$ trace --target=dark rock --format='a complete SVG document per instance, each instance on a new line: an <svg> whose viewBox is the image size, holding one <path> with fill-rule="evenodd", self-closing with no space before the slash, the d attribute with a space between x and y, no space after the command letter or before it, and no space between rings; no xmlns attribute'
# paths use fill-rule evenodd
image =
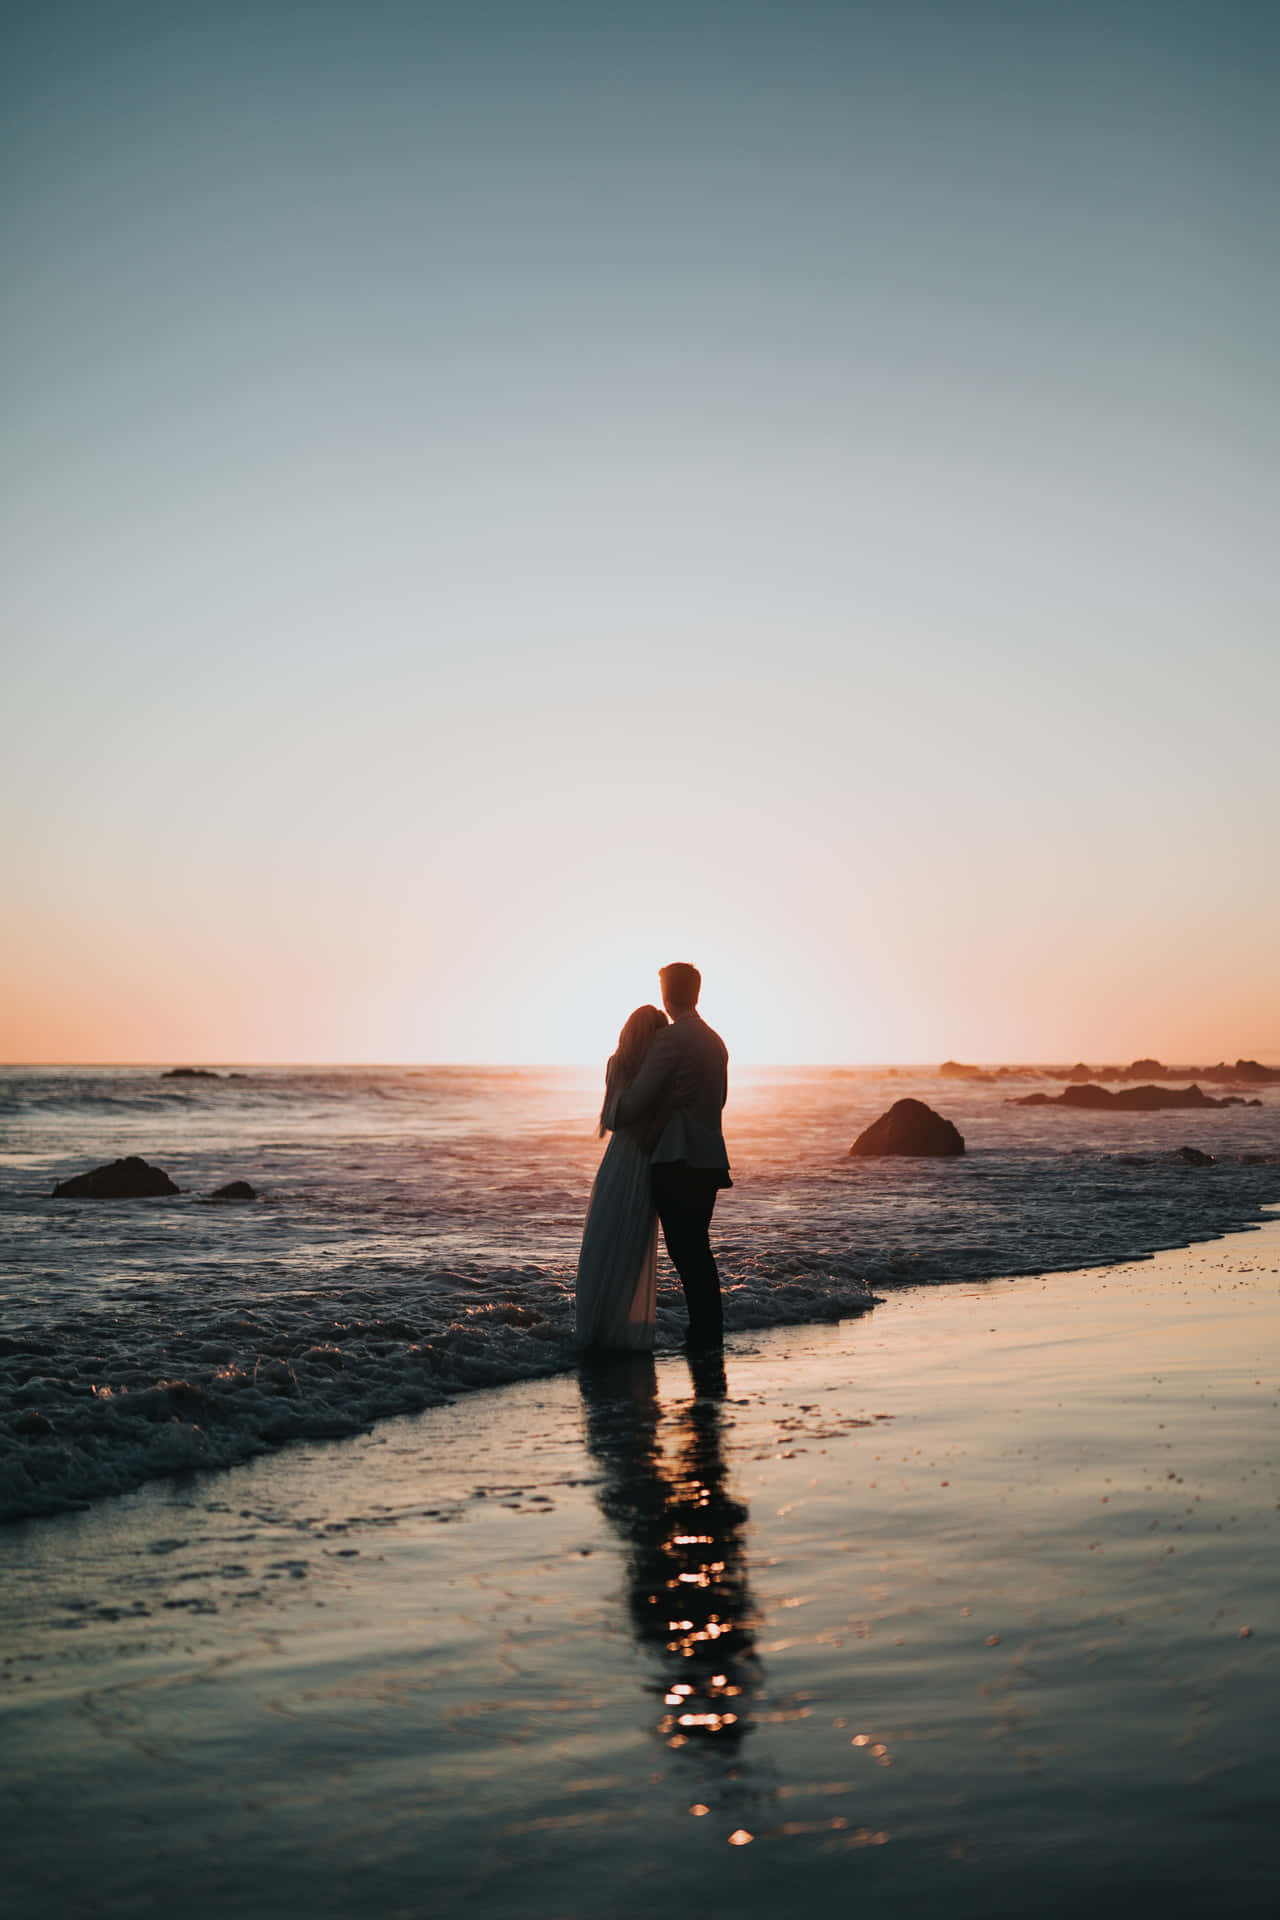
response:
<svg viewBox="0 0 1280 1920"><path fill-rule="evenodd" d="M138 1156L128 1156L57 1184L51 1197L69 1197L99 1199L123 1199L177 1194L182 1190L160 1169L150 1165Z"/></svg>
<svg viewBox="0 0 1280 1920"><path fill-rule="evenodd" d="M30 1408L20 1414L14 1424L14 1429L17 1434L29 1437L46 1437L52 1435L55 1430L53 1423L36 1409Z"/></svg>
<svg viewBox="0 0 1280 1920"><path fill-rule="evenodd" d="M1204 1080L1214 1084L1231 1085L1264 1085L1280 1082L1280 1068L1269 1068L1254 1060L1238 1059L1233 1066L1223 1061L1212 1067L1191 1065L1167 1066L1156 1060L1146 1058L1134 1061L1129 1067L1103 1067L1090 1077L1096 1082L1141 1080L1148 1081L1165 1081L1178 1080L1192 1082Z"/></svg>
<svg viewBox="0 0 1280 1920"><path fill-rule="evenodd" d="M938 1070L940 1077L965 1080L986 1077L981 1068L951 1060L947 1060L941 1064Z"/></svg>
<svg viewBox="0 0 1280 1920"><path fill-rule="evenodd" d="M1151 1085L1128 1088L1114 1093L1105 1087L1091 1083L1083 1085L1069 1085L1057 1097L1035 1094L1016 1099L1011 1103L1030 1106L1053 1104L1080 1109L1095 1109L1119 1111L1149 1111L1178 1108L1209 1109L1244 1103L1234 1098L1218 1099L1204 1094L1198 1086L1179 1089Z"/></svg>
<svg viewBox="0 0 1280 1920"><path fill-rule="evenodd" d="M1196 1084L1186 1088L1174 1088L1151 1085L1124 1088L1111 1096L1111 1104L1121 1111L1148 1111L1172 1108L1201 1108L1225 1106L1233 1102L1206 1095ZM1067 1089L1067 1094L1082 1091L1082 1089Z"/></svg>
<svg viewBox="0 0 1280 1920"><path fill-rule="evenodd" d="M1089 1067L1084 1062L1079 1062L1063 1076L1069 1083L1082 1084L1090 1082L1092 1077Z"/></svg>
<svg viewBox="0 0 1280 1920"><path fill-rule="evenodd" d="M247 1181L238 1180L225 1184L207 1197L213 1202L236 1202L251 1201L257 1198L256 1192Z"/></svg>
<svg viewBox="0 0 1280 1920"><path fill-rule="evenodd" d="M964 1153L964 1141L954 1124L939 1115L924 1103L909 1097L896 1102L887 1112L859 1135L849 1151L850 1156L915 1155L936 1157L958 1155Z"/></svg>
<svg viewBox="0 0 1280 1920"><path fill-rule="evenodd" d="M1223 1062L1215 1067L1204 1069L1203 1077L1216 1083L1265 1085L1280 1082L1280 1068L1269 1068L1254 1060L1238 1058L1232 1067Z"/></svg>
<svg viewBox="0 0 1280 1920"><path fill-rule="evenodd" d="M176 1067L165 1072L161 1077L167 1078L202 1079L216 1079L223 1077L213 1070L189 1067Z"/></svg>
<svg viewBox="0 0 1280 1920"><path fill-rule="evenodd" d="M1177 1150L1176 1157L1187 1164L1195 1166L1209 1166L1215 1164L1215 1156L1188 1145L1184 1145Z"/></svg>

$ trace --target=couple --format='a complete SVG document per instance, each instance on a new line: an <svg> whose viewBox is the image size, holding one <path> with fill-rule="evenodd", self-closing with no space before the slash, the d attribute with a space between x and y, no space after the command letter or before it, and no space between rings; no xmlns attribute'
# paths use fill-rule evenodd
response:
<svg viewBox="0 0 1280 1920"><path fill-rule="evenodd" d="M608 1065L600 1133L613 1132L593 1185L583 1236L577 1280L577 1327L583 1347L649 1351L654 1345L656 1302L656 1239L659 1220L669 1256L679 1273L689 1311L688 1348L699 1352L721 1348L723 1332L719 1277L707 1236L718 1190L731 1186L721 1123L727 1083L727 1049L696 1012L702 977L693 965L677 963L659 969L665 1015L652 1005L639 1008L627 1019Z"/></svg>

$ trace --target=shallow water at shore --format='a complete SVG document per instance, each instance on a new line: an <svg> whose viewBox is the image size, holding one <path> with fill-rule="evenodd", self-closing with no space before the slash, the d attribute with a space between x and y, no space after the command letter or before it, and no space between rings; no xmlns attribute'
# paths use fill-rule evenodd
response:
<svg viewBox="0 0 1280 1920"><path fill-rule="evenodd" d="M54 1914L155 1914L179 1881L192 1915L302 1907L321 1913L647 1914L663 1900L759 1916L791 1903L798 1874L811 1901L883 1900L907 1916L1131 1911L1270 1913L1278 1619L1273 1578L1280 1519L1280 1225L1130 1267L892 1295L874 1315L842 1326L770 1330L731 1339L723 1385L674 1358L480 1393L350 1441L297 1447L228 1472L145 1489L86 1514L18 1524L6 1534L3 1792L14 1897Z"/></svg>
<svg viewBox="0 0 1280 1920"><path fill-rule="evenodd" d="M248 1069L245 1079L165 1080L156 1069L4 1069L0 1088L0 1517L62 1510L186 1468L230 1464L282 1443L340 1436L494 1383L549 1375L574 1365L573 1280L585 1198L602 1148L594 1132L598 1074L495 1069L306 1069ZM1009 1096L1042 1083L1033 1076L991 1085L952 1082L905 1070L804 1069L736 1073L726 1123L736 1185L718 1205L715 1232L731 1329L831 1321L863 1312L873 1294L906 1283L962 1281L1119 1260L1247 1225L1280 1193L1280 1164L1242 1164L1242 1155L1280 1157L1280 1094L1265 1088L1261 1106L1125 1115L1012 1107ZM863 1126L908 1092L957 1121L969 1150L955 1160L849 1160L847 1147ZM50 1199L53 1181L129 1151L162 1165L185 1191L171 1199L108 1203ZM662 1262L659 1341L672 1346L684 1334L684 1305ZM261 1197L247 1206L208 1205L203 1197L231 1178L249 1178ZM1189 1166L1176 1156L1184 1142L1219 1157L1215 1166Z"/></svg>

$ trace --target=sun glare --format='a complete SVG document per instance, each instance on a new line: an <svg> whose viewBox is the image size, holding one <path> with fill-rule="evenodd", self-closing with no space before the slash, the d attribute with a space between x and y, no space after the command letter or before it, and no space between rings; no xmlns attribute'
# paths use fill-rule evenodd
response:
<svg viewBox="0 0 1280 1920"><path fill-rule="evenodd" d="M753 939L733 940L677 927L631 930L577 944L532 994L529 1012L535 1028L530 1036L545 1045L544 1060L575 1064L599 1063L613 1049L623 1022L638 1005L661 1005L659 966L675 960L690 960L704 976L699 1012L722 1035L733 1059L740 1064L783 1064L812 1057L798 1042L795 997L796 961L765 928ZM840 1034L843 1057L875 1058L870 1022L853 1055L847 1052L848 1032Z"/></svg>

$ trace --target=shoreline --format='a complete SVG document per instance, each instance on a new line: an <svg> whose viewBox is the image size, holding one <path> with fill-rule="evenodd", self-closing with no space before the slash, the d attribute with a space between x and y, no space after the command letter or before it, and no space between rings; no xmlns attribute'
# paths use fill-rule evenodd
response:
<svg viewBox="0 0 1280 1920"><path fill-rule="evenodd" d="M424 1069L392 1075L314 1073L221 1087L196 1080L136 1087L137 1075L37 1076L18 1088L0 1179L0 1504L6 1518L76 1509L164 1476L233 1465L283 1445L351 1435L486 1385L549 1375L576 1365L573 1288L585 1202L601 1156L583 1087L529 1073L443 1074ZM851 1157L848 1144L907 1088L906 1080L791 1071L737 1075L731 1112L736 1188L717 1209L714 1231L730 1330L845 1319L905 1283L956 1284L1095 1267L1253 1226L1280 1197L1274 1109L1211 1111L1187 1127L1167 1114L1103 1117L1008 1107L987 1088L941 1079L923 1093L965 1136L966 1154L939 1160ZM51 1198L54 1182L134 1151L184 1190L172 1197L116 1203ZM669 1281L659 1295L658 1341L673 1346L685 1333L684 1301ZM241 1206L205 1204L206 1197L243 1178L258 1196Z"/></svg>
<svg viewBox="0 0 1280 1920"><path fill-rule="evenodd" d="M672 1355L593 1383L558 1374L387 1422L355 1440L300 1444L244 1465L6 1529L4 1701L13 1726L0 1773L15 1839L11 1884L55 1913L154 1913L177 1871L192 1883L193 1913L279 1911L272 1885L323 1914L434 1910L493 1914L648 1913L667 1885L751 1915L774 1911L801 1871L816 1900L861 1891L913 1915L1130 1910L1139 1895L1239 1915L1267 1912L1272 1882L1265 1783L1280 1754L1268 1702L1280 1641L1271 1574L1280 1526L1276 1354L1280 1221L1120 1265L951 1286L894 1289L870 1317L731 1336L723 1393Z"/></svg>
<svg viewBox="0 0 1280 1920"><path fill-rule="evenodd" d="M12 1526L90 1511L152 1485L227 1472L288 1448L369 1435L387 1421L408 1418L480 1394L576 1375L585 1357L573 1341L573 1295L558 1288L542 1305L560 1330L533 1356L521 1355L521 1368L495 1378L502 1361L469 1356L463 1327L458 1364L448 1365L448 1337L433 1339L434 1359L428 1368L405 1320L413 1317L413 1302L389 1297L387 1326L395 1327L415 1365L408 1377L392 1387L377 1364L370 1388L362 1391L358 1347L344 1346L341 1393L306 1412L306 1381L299 1382L291 1364L247 1349L243 1365L195 1365L186 1353L166 1366L156 1357L156 1384L121 1392L118 1386L94 1384L91 1414L104 1426L140 1411L126 1443L150 1450L139 1457L109 1446L100 1451L97 1476L87 1493L66 1491L47 1470L49 1454L66 1443L66 1431L19 1424L46 1418L23 1372L15 1395L8 1380L0 1378L0 1419L7 1417L9 1432L0 1427L0 1541ZM1206 1242L1181 1237L1147 1251L1115 1253L1088 1266L1040 1264L919 1281L906 1272L859 1281L863 1299L850 1282L824 1313L812 1315L809 1301L795 1302L766 1319L747 1298L746 1317L735 1324L734 1286L725 1286L726 1333L730 1338L854 1323L905 1290L943 1291L970 1286L996 1286L1146 1263ZM665 1268L659 1289L659 1361L679 1355L686 1308L675 1275ZM236 1432L223 1425L226 1387L257 1389L265 1360L267 1384L256 1423ZM0 1355L20 1360L25 1350L40 1358L51 1350L39 1329L0 1339ZM1280 1206L1280 1200L1256 1202L1256 1217L1228 1226L1217 1239L1264 1231ZM321 1390L334 1384L326 1357L317 1364ZM244 1331L263 1338L248 1308ZM22 1473L27 1463L46 1476L34 1483ZM72 1201L61 1204L98 1208L114 1203ZM171 1202L115 1202L134 1209ZM54 1402L49 1410L62 1417L69 1409Z"/></svg>

